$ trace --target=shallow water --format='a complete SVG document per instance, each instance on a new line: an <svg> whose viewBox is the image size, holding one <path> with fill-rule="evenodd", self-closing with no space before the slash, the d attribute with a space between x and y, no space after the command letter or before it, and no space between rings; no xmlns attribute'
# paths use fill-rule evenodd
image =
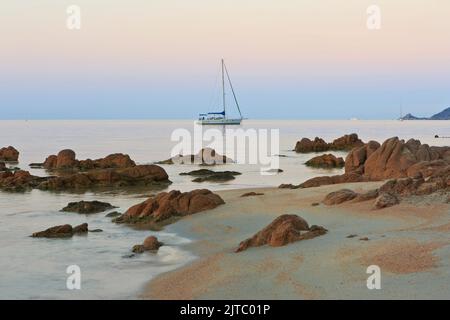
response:
<svg viewBox="0 0 450 320"><path fill-rule="evenodd" d="M98 200L112 203L122 212L132 205L141 201L155 190L143 189L138 194L110 192L78 194L35 191L24 193L0 193L0 299L31 298L89 299L94 298L136 298L138 292L145 282L160 273L174 269L195 258L192 254L184 250L182 245L190 241L181 235L163 231L155 232L133 229L126 226L113 224L103 213L88 215L58 212L69 202L83 200ZM115 152L127 153L138 163L148 163L169 158L171 149L176 144L169 139L173 130L179 128L193 129L193 121L150 121L0 121L0 146L14 145L21 153L18 167L28 170L28 163L41 162L49 155L67 147L76 151L78 159L99 158ZM431 145L448 145L450 139L434 139L435 135L450 136L450 121L251 121L244 121L243 129L280 129L280 154L287 156L279 159L283 173L272 176L260 175L260 165L236 164L227 165L225 170L234 170L244 173L228 183L192 183L190 176L180 176L179 173L199 168L195 166L164 165L173 183L168 189L190 190L201 187L217 190L236 188L277 186L282 183L299 183L311 177L319 175L338 174L342 170L326 170L306 168L303 163L314 155L298 155L291 151L299 138L319 136L329 141L345 134L356 132L364 141L373 140L382 141L394 135L404 139L415 138ZM35 239L28 237L31 233L59 224L80 224L87 221L91 229L103 229L102 233L91 233L85 236L75 236L70 239ZM130 248L151 234L155 234L165 244L157 254L144 254L130 258ZM66 268L73 264L79 265L82 273L82 291L71 291L66 289ZM45 170L29 170L35 175L46 175ZM345 156L345 152L335 154Z"/></svg>

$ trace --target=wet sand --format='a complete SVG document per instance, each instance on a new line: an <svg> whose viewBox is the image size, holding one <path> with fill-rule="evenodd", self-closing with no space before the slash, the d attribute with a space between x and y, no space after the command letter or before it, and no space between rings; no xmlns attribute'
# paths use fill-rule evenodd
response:
<svg viewBox="0 0 450 320"><path fill-rule="evenodd" d="M291 190L271 188L222 191L218 192L227 203L213 210L188 217L167 228L167 230L195 240L183 248L199 256L195 261L181 268L161 275L153 279L147 284L140 297L146 299L450 299L450 235L448 231L450 223L450 205L437 201L430 202L425 200L403 201L400 205L381 210L372 210L373 201L346 204L328 207L324 205L312 206L312 203L321 202L327 193L344 188L349 188L356 191L367 191L378 187L381 183L360 183ZM260 230L281 214L296 214L306 219L310 225L320 225L330 230L328 234L311 240L307 240L276 248L266 246L257 248L252 248L240 253L233 253L240 242ZM366 272L369 265L378 265L382 271L381 290L368 290L366 283L369 276ZM265 195L240 198L241 195L250 191L261 192Z"/></svg>

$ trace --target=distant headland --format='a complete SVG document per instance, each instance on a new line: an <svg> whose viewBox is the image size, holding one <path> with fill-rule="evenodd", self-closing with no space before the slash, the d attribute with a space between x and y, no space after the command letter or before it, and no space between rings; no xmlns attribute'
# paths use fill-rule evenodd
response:
<svg viewBox="0 0 450 320"><path fill-rule="evenodd" d="M409 113L403 117L400 118L400 120L450 120L450 107L428 118L421 117L417 117Z"/></svg>

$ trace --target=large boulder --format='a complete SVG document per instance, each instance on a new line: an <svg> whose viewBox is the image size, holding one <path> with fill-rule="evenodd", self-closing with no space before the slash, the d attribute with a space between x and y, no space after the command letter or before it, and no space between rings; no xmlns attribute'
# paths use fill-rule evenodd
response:
<svg viewBox="0 0 450 320"><path fill-rule="evenodd" d="M379 142L373 141L369 141L367 144L353 148L346 158L345 163L345 172L348 173L354 172L363 173L364 171L364 165L368 157L370 157L380 146Z"/></svg>
<svg viewBox="0 0 450 320"><path fill-rule="evenodd" d="M10 146L6 147L0 148L0 161L15 162L17 162L19 157L19 151L17 151L14 147Z"/></svg>
<svg viewBox="0 0 450 320"><path fill-rule="evenodd" d="M315 157L311 159L305 163L307 166L321 168L327 168L325 169L334 168L341 168L345 166L345 162L343 158L341 157L337 157L332 154L323 154L325 155Z"/></svg>
<svg viewBox="0 0 450 320"><path fill-rule="evenodd" d="M102 212L115 208L116 208L109 203L97 201L81 201L77 202L72 202L70 203L60 211L65 212L72 212L84 214L90 214Z"/></svg>
<svg viewBox="0 0 450 320"><path fill-rule="evenodd" d="M294 147L295 152L300 153L321 152L330 150L329 149L329 147L327 143L322 139L318 137L316 137L313 142L309 138L304 138L297 142L295 148Z"/></svg>
<svg viewBox="0 0 450 320"><path fill-rule="evenodd" d="M364 143L359 139L357 134L350 134L339 138L330 143L325 142L322 138L316 137L313 141L307 138L304 138L297 142L294 150L298 153L320 152L329 151L343 151L350 150L356 147L362 146Z"/></svg>
<svg viewBox="0 0 450 320"><path fill-rule="evenodd" d="M76 159L76 155L74 151L69 149L67 149L59 152L57 156L56 163L56 169L67 169L75 167L78 163Z"/></svg>
<svg viewBox="0 0 450 320"><path fill-rule="evenodd" d="M216 208L216 207L225 203L220 196L206 189L198 189L188 192L182 192L175 190L168 192L163 192L156 195L143 202L131 207L121 216L114 220L115 222L122 223L166 223L172 218L177 218Z"/></svg>
<svg viewBox="0 0 450 320"><path fill-rule="evenodd" d="M257 233L252 237L240 243L239 247L235 251L240 252L252 247L257 247L267 245L274 247L284 246L290 243L307 239L311 239L318 236L323 235L328 231L322 227L316 226L309 227L308 223L302 218L296 215L286 215L278 216L275 220L262 230Z"/></svg>

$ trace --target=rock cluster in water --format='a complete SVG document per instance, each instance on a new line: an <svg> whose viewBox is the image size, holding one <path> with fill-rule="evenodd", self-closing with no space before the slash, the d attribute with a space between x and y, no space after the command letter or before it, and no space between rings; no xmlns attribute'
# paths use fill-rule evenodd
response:
<svg viewBox="0 0 450 320"><path fill-rule="evenodd" d="M304 138L296 143L294 151L298 153L323 152L328 151L347 151L365 144L359 139L357 134L350 134L339 138L330 143L328 143L324 140L318 137L316 137L313 141L308 138Z"/></svg>
<svg viewBox="0 0 450 320"><path fill-rule="evenodd" d="M127 168L136 166L135 162L127 155L119 153L109 155L104 158L93 160L89 159L83 160L76 160L76 154L73 150L68 149L60 151L57 155L49 155L43 163L34 163L29 165L34 168L41 167L50 170L78 170L83 171L97 169L120 168Z"/></svg>
<svg viewBox="0 0 450 320"><path fill-rule="evenodd" d="M58 175L47 177L39 177L31 175L28 171L18 170L14 172L0 172L0 189L11 191L22 191L35 188L37 189L58 191L63 190L74 190L100 188L157 185L170 183L166 171L162 168L156 165L136 165L134 161L127 155L121 154L113 154L101 159L91 160L77 160L75 152L69 149L60 151L57 155L48 156L43 164L31 164L32 168L40 167L49 170L56 171Z"/></svg>

